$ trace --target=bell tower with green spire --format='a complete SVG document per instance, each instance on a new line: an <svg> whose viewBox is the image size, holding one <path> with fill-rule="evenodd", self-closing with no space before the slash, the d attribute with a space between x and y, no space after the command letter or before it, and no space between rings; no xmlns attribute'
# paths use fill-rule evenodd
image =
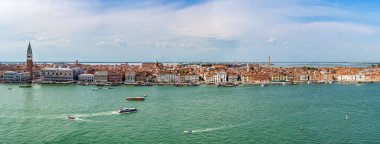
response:
<svg viewBox="0 0 380 144"><path fill-rule="evenodd" d="M29 43L27 51L27 60L26 65L27 63L26 67L28 72L30 72L30 80L33 80L33 57L31 45L29 40Z"/></svg>

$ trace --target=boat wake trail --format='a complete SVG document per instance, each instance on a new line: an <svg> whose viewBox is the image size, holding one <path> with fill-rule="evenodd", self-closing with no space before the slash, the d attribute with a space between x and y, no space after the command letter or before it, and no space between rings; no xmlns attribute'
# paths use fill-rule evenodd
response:
<svg viewBox="0 0 380 144"><path fill-rule="evenodd" d="M84 114L72 114L72 116L82 118L96 117L101 116L107 116L112 115L119 114L118 112L114 111L110 111L106 112L100 112L96 113Z"/></svg>
<svg viewBox="0 0 380 144"><path fill-rule="evenodd" d="M97 122L99 121L94 121L80 118L77 118L72 120L77 121L90 122Z"/></svg>
<svg viewBox="0 0 380 144"><path fill-rule="evenodd" d="M192 130L192 133L196 133L209 132L214 131L221 130L226 128L226 126L220 126L222 127L210 128L202 129Z"/></svg>
<svg viewBox="0 0 380 144"><path fill-rule="evenodd" d="M237 125L229 125L217 127L212 128L200 129L192 130L191 133L198 133L209 132L221 130L226 129L237 127L245 125L246 124L241 124Z"/></svg>

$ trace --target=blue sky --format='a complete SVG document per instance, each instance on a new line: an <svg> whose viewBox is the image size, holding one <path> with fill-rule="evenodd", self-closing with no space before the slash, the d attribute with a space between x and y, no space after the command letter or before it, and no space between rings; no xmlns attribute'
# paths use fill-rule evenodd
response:
<svg viewBox="0 0 380 144"><path fill-rule="evenodd" d="M5 0L0 0L0 61L25 61L28 42L30 40L32 45L35 61L151 61L157 59L161 61L266 61L269 54L273 61L296 61L300 62L327 61L333 61L380 62L380 36L379 32L380 24L380 9L379 11L380 1L374 0L267 0L217 0L213 1L201 0L181 0L177 1L163 0L131 1L117 0L112 1L106 0L23 0L19 1Z"/></svg>

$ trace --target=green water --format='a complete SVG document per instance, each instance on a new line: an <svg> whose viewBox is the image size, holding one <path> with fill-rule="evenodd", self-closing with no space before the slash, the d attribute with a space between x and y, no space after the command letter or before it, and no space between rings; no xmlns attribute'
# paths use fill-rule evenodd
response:
<svg viewBox="0 0 380 144"><path fill-rule="evenodd" d="M242 86L227 88L210 86L190 87L176 87L164 86L142 87L126 86L112 87L115 89L92 91L96 86L79 86L75 85L65 86L43 85L35 85L31 88L21 88L17 85L0 84L0 143L261 143L380 143L380 84L366 84L358 86L354 84L310 85L295 85L262 87L258 86ZM139 112L119 115L114 112L124 106L139 108ZM131 102L124 99L129 96L141 96L148 93L147 99L142 102ZM74 121L66 119L69 114L80 118ZM182 131L192 129L194 134L186 134ZM349 113L349 120L345 120L345 113Z"/></svg>

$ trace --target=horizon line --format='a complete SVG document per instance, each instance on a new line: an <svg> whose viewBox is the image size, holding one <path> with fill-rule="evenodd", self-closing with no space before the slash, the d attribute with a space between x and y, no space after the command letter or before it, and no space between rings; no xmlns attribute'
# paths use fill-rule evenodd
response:
<svg viewBox="0 0 380 144"><path fill-rule="evenodd" d="M230 62L222 61L176 61L157 61L160 63L267 63L269 62L255 61L257 62L251 61L234 61ZM303 61L276 61L270 63L357 63L372 64L376 64L380 63L380 62L369 62L361 61L356 62L354 61L350 62L346 61L314 61L316 62L310 61L311 62ZM77 61L80 63L143 63L156 62L154 61L123 61L125 62L121 61ZM76 63L76 61L33 61L33 63ZM0 63L25 63L27 62L21 61L0 61Z"/></svg>

